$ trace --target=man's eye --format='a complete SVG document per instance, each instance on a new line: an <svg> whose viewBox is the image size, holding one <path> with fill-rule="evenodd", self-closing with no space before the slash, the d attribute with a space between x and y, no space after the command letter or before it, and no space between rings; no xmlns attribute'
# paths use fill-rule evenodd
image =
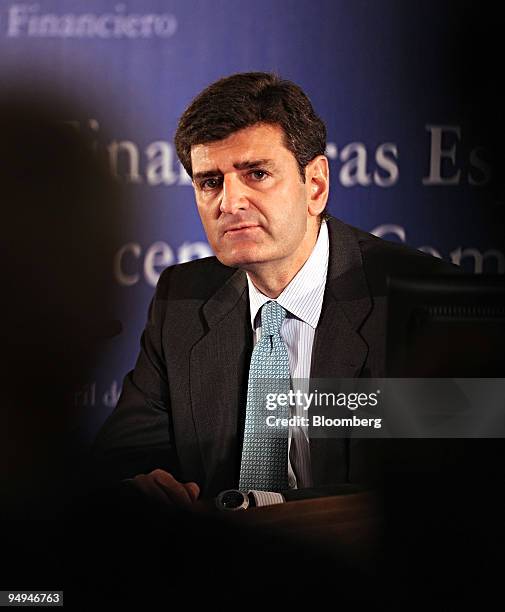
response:
<svg viewBox="0 0 505 612"><path fill-rule="evenodd" d="M202 180L201 186L200 184L202 190L212 190L217 188L220 184L220 180L217 178L210 178L203 181Z"/></svg>
<svg viewBox="0 0 505 612"><path fill-rule="evenodd" d="M257 181L261 181L265 179L268 176L266 172L262 170L254 170L249 174Z"/></svg>

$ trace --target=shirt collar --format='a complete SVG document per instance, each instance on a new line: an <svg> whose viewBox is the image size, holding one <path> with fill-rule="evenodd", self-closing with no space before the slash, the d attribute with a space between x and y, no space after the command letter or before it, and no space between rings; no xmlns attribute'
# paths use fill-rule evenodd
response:
<svg viewBox="0 0 505 612"><path fill-rule="evenodd" d="M302 267L276 300L284 308L291 314L308 324L315 329L319 319L321 311L327 274L329 251L328 229L324 220L320 228L318 238L310 256ZM256 288L246 272L248 285L250 308L251 325L253 330L255 329L255 320L258 312L265 303L271 299Z"/></svg>

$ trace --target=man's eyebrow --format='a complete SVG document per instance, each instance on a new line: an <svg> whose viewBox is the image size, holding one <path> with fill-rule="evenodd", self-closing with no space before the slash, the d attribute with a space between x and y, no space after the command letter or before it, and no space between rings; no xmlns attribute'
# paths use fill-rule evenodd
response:
<svg viewBox="0 0 505 612"><path fill-rule="evenodd" d="M193 180L195 180L217 176L222 175L221 171L217 169L213 169L209 170L195 173L193 173Z"/></svg>
<svg viewBox="0 0 505 612"><path fill-rule="evenodd" d="M238 170L241 170L253 168L264 167L268 168L274 166L273 160L269 159L259 159L257 160L251 160L253 161L248 160L240 162L233 164L234 168Z"/></svg>
<svg viewBox="0 0 505 612"><path fill-rule="evenodd" d="M256 160L247 160L240 162L234 163L233 167L238 170L243 170L247 169L263 167L268 168L273 168L274 164L273 160L267 159L260 159ZM198 180L218 176L222 176L222 172L218 169L211 169L205 171L197 172L193 174L193 180Z"/></svg>

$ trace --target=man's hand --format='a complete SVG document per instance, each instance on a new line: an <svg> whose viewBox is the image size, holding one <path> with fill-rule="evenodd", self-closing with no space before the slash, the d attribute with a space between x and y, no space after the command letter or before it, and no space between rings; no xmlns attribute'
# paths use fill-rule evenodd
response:
<svg viewBox="0 0 505 612"><path fill-rule="evenodd" d="M182 508L191 506L198 498L200 491L199 487L195 482L183 483L179 482L169 473L161 469L156 469L148 474L141 474L134 477L129 483L133 486L150 500L164 507L177 507Z"/></svg>

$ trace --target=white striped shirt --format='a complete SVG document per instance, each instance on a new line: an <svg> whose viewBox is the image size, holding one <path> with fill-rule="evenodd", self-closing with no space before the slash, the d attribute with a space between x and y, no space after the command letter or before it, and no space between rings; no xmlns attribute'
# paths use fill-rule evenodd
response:
<svg viewBox="0 0 505 612"><path fill-rule="evenodd" d="M327 226L323 220L318 237L311 254L303 266L276 300L288 313L282 324L280 332L288 350L291 379L295 382L296 389L308 393L312 350L316 328L320 317L326 281L329 252L329 243ZM298 427L290 426L288 444L288 479L290 488L304 488L312 485L312 479L310 461L310 447L308 437L308 427ZM264 304L271 299L258 290L247 275L250 307L250 313L254 344L261 338L261 318L259 311ZM290 414L307 417L307 412L300 406L296 406Z"/></svg>

